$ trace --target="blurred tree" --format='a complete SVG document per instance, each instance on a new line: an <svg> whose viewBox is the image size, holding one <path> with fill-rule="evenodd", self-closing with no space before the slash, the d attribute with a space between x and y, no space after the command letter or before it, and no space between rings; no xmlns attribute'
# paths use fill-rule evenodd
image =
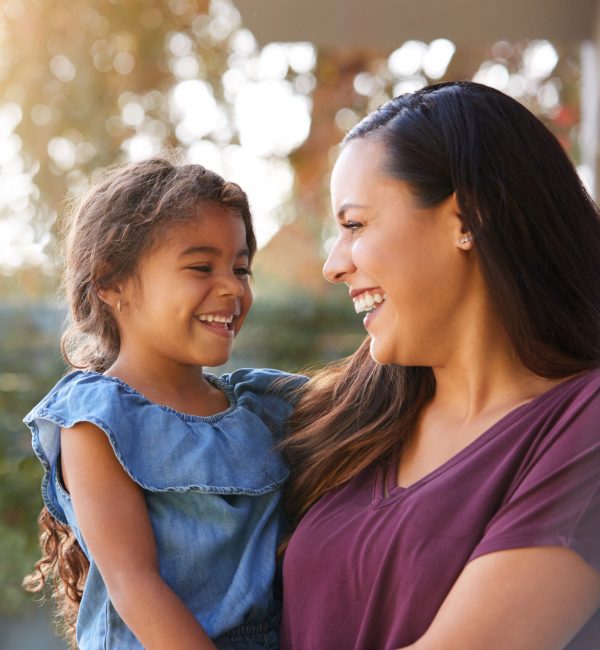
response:
<svg viewBox="0 0 600 650"><path fill-rule="evenodd" d="M4 151L0 159L3 184L11 184L11 201L0 201L0 217L29 224L33 230L32 239L43 246L51 242L48 234L67 190L76 190L84 186L93 170L125 157L127 146L135 146L135 137L144 144L154 143L154 149L181 144L178 123L168 94L177 82L190 78L200 78L208 82L217 101L223 101L222 76L227 69L228 39L239 24L237 12L225 1L209 4L208 0L170 0L164 3L143 0L134 4L121 1L85 0L75 3L65 0L5 0L0 8L0 127L4 132ZM38 246L21 263L39 265L44 259ZM50 263L56 253L50 251Z"/></svg>
<svg viewBox="0 0 600 650"><path fill-rule="evenodd" d="M66 193L85 187L94 168L170 146L196 152L193 157L212 167L222 152L232 156L252 151L242 162L247 168L268 160L275 165L259 167L271 186L295 184L294 198L277 213L284 226L257 256L257 300L230 365L265 365L293 369L343 356L355 348L364 331L343 292L330 293L320 275L323 254L332 229L329 224L328 176L339 139L365 114L394 95L438 80L473 77L515 95L548 123L577 162L579 52L540 41L461 48L440 38L430 43L407 41L391 52L352 48L316 51L310 44L257 46L230 0L140 0L135 3L117 0L4 0L0 2L0 258L0 295L15 300L54 293L57 252L51 233ZM0 608L15 608L22 598L18 583L36 557L35 516L40 506L38 462L33 460L21 418L64 371L56 350L61 310L39 304L15 307L0 309L0 582ZM241 100L257 92L252 113ZM296 116L302 127L291 137ZM277 85L279 94L265 94ZM266 144L272 133L281 137Z"/></svg>
<svg viewBox="0 0 600 650"><path fill-rule="evenodd" d="M580 53L577 44L558 45L542 40L462 46L457 46L441 37L431 42L407 41L392 52L354 47L345 49L319 49L315 74L311 130L308 139L289 156L294 166L296 183L291 217L266 246L257 259L257 269L261 282L278 286L296 286L312 295L322 295L331 291L320 278L320 270L328 240L334 233L328 197L329 174L340 140L362 117L396 95L415 90L431 83L457 79L472 79L498 88L519 100L541 119L556 136L576 164L580 163L579 103L580 99ZM289 250L294 250L294 260L290 260Z"/></svg>

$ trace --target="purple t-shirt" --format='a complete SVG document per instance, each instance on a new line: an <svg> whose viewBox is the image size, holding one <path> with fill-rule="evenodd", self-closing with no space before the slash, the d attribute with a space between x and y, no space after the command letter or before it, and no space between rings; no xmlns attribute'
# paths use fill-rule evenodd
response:
<svg viewBox="0 0 600 650"><path fill-rule="evenodd" d="M600 369L565 381L534 400L513 410L446 463L406 489L395 485L396 468L371 467L340 488L327 493L308 512L293 535L284 559L284 604L282 644L283 650L388 650L412 644L424 634L461 571L470 560L491 552L519 547L558 546L571 548L600 573ZM600 649L600 610L568 646L569 650Z"/></svg>

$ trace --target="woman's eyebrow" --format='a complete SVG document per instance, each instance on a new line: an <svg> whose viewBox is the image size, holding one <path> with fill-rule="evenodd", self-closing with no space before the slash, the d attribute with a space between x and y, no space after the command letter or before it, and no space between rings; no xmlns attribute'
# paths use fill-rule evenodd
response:
<svg viewBox="0 0 600 650"><path fill-rule="evenodd" d="M345 212L351 209L363 209L369 206L359 204L351 203L344 203L340 208L337 213L337 217L339 220L343 220L345 216Z"/></svg>

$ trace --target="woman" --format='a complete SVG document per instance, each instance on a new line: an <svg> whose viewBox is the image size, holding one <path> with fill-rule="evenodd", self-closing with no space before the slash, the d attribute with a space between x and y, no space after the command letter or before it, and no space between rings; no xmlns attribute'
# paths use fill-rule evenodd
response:
<svg viewBox="0 0 600 650"><path fill-rule="evenodd" d="M332 176L332 203L340 232L323 270L328 281L346 284L357 312L367 312L363 322L370 337L354 356L314 376L296 411L286 452L294 475L288 491L288 511L295 528L284 557L284 649L335 649L501 650L600 647L600 222L598 212L557 140L524 107L496 90L467 81L433 86L394 99L364 119L348 135Z"/></svg>

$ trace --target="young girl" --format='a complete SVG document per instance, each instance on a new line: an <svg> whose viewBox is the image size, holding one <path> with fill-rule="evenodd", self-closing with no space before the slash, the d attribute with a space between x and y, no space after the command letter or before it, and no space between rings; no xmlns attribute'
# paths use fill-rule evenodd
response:
<svg viewBox="0 0 600 650"><path fill-rule="evenodd" d="M33 434L33 447L45 469L42 489L45 505L40 518L43 556L25 584L37 592L51 579L67 623L76 617L76 641L81 650L146 648L151 649L278 648L279 603L272 592L280 521L280 489L288 471L272 449L290 409L285 398L267 389L281 373L265 370L240 370L220 378L203 373L203 367L224 364L251 305L250 267L256 246L246 194L237 186L198 165L175 166L163 160L151 160L121 168L91 190L79 208L67 243L66 284L71 324L61 341L65 359L75 370L62 379L25 419Z"/></svg>

